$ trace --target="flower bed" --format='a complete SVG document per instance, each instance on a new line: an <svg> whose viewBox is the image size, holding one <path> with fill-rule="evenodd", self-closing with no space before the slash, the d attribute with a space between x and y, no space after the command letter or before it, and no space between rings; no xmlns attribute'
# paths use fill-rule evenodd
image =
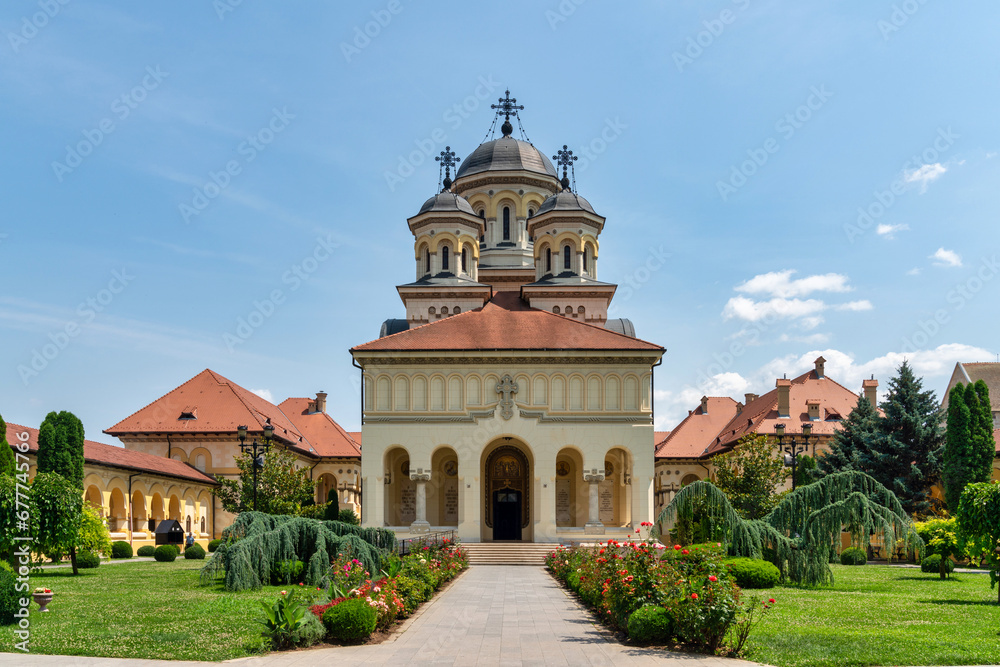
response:
<svg viewBox="0 0 1000 667"><path fill-rule="evenodd" d="M632 542L609 541L595 545L559 549L549 554L545 562L554 576L579 595L580 599L594 610L605 624L629 637L635 643L650 643L730 655L739 654L753 625L775 601L741 601L741 592L723 559L725 554L721 544L666 547L651 540Z"/></svg>
<svg viewBox="0 0 1000 667"><path fill-rule="evenodd" d="M326 585L314 589L299 581L290 595L285 590L275 606L264 605L265 609L273 609L268 618L292 619L284 625L265 622L265 632L275 648L310 645L322 639L337 643L360 643L368 640L375 631L386 631L399 620L407 617L440 587L468 567L468 554L459 545L445 541L441 546L424 546L401 558L393 553L382 557L381 571L373 575L360 560L343 553L331 563ZM299 631L308 624L315 624L318 619L325 628L319 638L313 633ZM345 603L350 603L336 611L332 611Z"/></svg>

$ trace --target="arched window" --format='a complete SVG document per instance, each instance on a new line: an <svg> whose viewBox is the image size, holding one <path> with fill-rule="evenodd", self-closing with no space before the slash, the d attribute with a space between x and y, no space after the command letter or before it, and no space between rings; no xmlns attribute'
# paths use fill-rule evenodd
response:
<svg viewBox="0 0 1000 667"><path fill-rule="evenodd" d="M190 515L186 517L186 532L190 533L192 528L192 522L191 517Z"/></svg>
<svg viewBox="0 0 1000 667"><path fill-rule="evenodd" d="M469 263L469 253L468 248L463 248L462 253L462 264L461 269L463 273L469 273L470 264Z"/></svg>
<svg viewBox="0 0 1000 667"><path fill-rule="evenodd" d="M425 248L424 257L424 265L425 269L424 274L430 274L431 270L431 266L429 249Z"/></svg>
<svg viewBox="0 0 1000 667"><path fill-rule="evenodd" d="M202 516L200 520L200 532L203 534L207 533L206 528L206 520L205 516Z"/></svg>
<svg viewBox="0 0 1000 667"><path fill-rule="evenodd" d="M555 314L560 314L561 312L560 307L558 306L554 306L552 312Z"/></svg>
<svg viewBox="0 0 1000 667"><path fill-rule="evenodd" d="M435 307L431 306L428 310L429 316L431 317L435 317L437 312Z"/></svg>
<svg viewBox="0 0 1000 667"><path fill-rule="evenodd" d="M510 241L510 207L504 207L503 212L503 241Z"/></svg>
<svg viewBox="0 0 1000 667"><path fill-rule="evenodd" d="M447 306L445 306L441 308L441 314L443 315L447 315L449 312L449 310Z"/></svg>
<svg viewBox="0 0 1000 667"><path fill-rule="evenodd" d="M452 314L459 314L461 311L460 307L456 306L455 306L452 311Z"/></svg>
<svg viewBox="0 0 1000 667"><path fill-rule="evenodd" d="M482 219L485 220L485 211L484 209L480 209L478 212L478 216Z"/></svg>
<svg viewBox="0 0 1000 667"><path fill-rule="evenodd" d="M586 248L583 257L583 268L584 272L589 272L589 264L588 260L589 252L589 248Z"/></svg>
<svg viewBox="0 0 1000 667"><path fill-rule="evenodd" d="M569 245L564 246L563 255L563 266L564 270L571 270L571 249Z"/></svg>
<svg viewBox="0 0 1000 667"><path fill-rule="evenodd" d="M534 211L533 209L529 209L528 212L528 218L533 217L534 213Z"/></svg>
<svg viewBox="0 0 1000 667"><path fill-rule="evenodd" d="M552 251L550 247L546 247L546 272L551 273L552 269Z"/></svg>
<svg viewBox="0 0 1000 667"><path fill-rule="evenodd" d="M442 251L442 271L449 271L449 252L450 250L448 246L443 246Z"/></svg>

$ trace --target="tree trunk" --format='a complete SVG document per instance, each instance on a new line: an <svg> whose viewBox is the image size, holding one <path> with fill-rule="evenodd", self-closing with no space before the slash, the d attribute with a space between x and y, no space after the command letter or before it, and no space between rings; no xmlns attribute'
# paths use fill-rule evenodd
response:
<svg viewBox="0 0 1000 667"><path fill-rule="evenodd" d="M943 555L940 562L939 575L940 573L940 579L947 579L947 563L949 559Z"/></svg>
<svg viewBox="0 0 1000 667"><path fill-rule="evenodd" d="M75 546L70 548L71 563L72 565L72 571L74 576L78 575L78 570L76 558L76 551Z"/></svg>

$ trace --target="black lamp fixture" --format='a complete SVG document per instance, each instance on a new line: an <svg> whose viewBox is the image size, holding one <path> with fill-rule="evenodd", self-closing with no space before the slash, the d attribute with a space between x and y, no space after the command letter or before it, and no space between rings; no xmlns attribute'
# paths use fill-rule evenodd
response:
<svg viewBox="0 0 1000 667"><path fill-rule="evenodd" d="M257 500L258 472L263 466L263 460L264 456L270 448L273 439L274 429L268 418L263 428L262 441L258 441L255 436L249 444L246 442L248 437L248 427L245 425L238 426L237 433L238 440L240 441L240 448L242 452L251 452L253 459L253 503L254 511L257 511L258 505Z"/></svg>
<svg viewBox="0 0 1000 667"><path fill-rule="evenodd" d="M783 452L785 466L792 468L792 491L796 488L796 479L797 461L799 454L805 453L808 448L811 435L812 425L807 423L802 425L802 432L800 436L794 434L788 435L786 442L785 427L784 423L775 425L775 435L779 451Z"/></svg>

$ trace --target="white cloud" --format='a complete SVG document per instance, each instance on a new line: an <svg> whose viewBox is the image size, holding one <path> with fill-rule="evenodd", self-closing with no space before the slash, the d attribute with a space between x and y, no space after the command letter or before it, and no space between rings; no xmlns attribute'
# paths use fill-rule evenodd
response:
<svg viewBox="0 0 1000 667"><path fill-rule="evenodd" d="M906 275L913 276L921 275L920 274L922 269L915 267L906 272Z"/></svg>
<svg viewBox="0 0 1000 667"><path fill-rule="evenodd" d="M751 294L765 294L775 297L787 298L805 296L813 292L833 292L840 293L852 291L846 275L832 273L808 276L800 279L791 280L791 276L797 272L793 269L757 275L736 287L735 291Z"/></svg>
<svg viewBox="0 0 1000 667"><path fill-rule="evenodd" d="M766 318L794 319L821 312L826 309L826 304L822 301L814 299L803 300L797 299L774 298L767 301L755 301L746 297L738 296L730 299L725 306L722 314L725 319L739 319L749 321L759 321Z"/></svg>
<svg viewBox="0 0 1000 667"><path fill-rule="evenodd" d="M958 268L962 266L961 256L955 252L941 247L932 255L928 257L935 260L934 265L941 267Z"/></svg>
<svg viewBox="0 0 1000 667"><path fill-rule="evenodd" d="M271 391L267 389L250 389L251 393L256 394L256 395L273 404L274 402L273 396Z"/></svg>
<svg viewBox="0 0 1000 667"><path fill-rule="evenodd" d="M702 396L725 396L740 397L747 389L749 382L738 373L732 372L728 372L715 375L702 385L698 387L689 385L676 392L667 390L656 390L653 395L657 403L657 414L654 427L659 430L667 430L673 428L686 416L688 411L698 406Z"/></svg>
<svg viewBox="0 0 1000 667"><path fill-rule="evenodd" d="M911 228L906 224L878 224L876 231L878 235L890 240L895 238L896 233L902 231L907 231Z"/></svg>
<svg viewBox="0 0 1000 667"><path fill-rule="evenodd" d="M842 304L836 306L836 310L843 311L849 311L856 312L873 310L873 306L871 302L867 300L860 300L856 301L853 301Z"/></svg>
<svg viewBox="0 0 1000 667"><path fill-rule="evenodd" d="M919 183L921 186L921 193L926 192L928 184L947 172L947 168L939 162L932 164L926 164L917 169L911 170L904 173L904 180L908 183Z"/></svg>

